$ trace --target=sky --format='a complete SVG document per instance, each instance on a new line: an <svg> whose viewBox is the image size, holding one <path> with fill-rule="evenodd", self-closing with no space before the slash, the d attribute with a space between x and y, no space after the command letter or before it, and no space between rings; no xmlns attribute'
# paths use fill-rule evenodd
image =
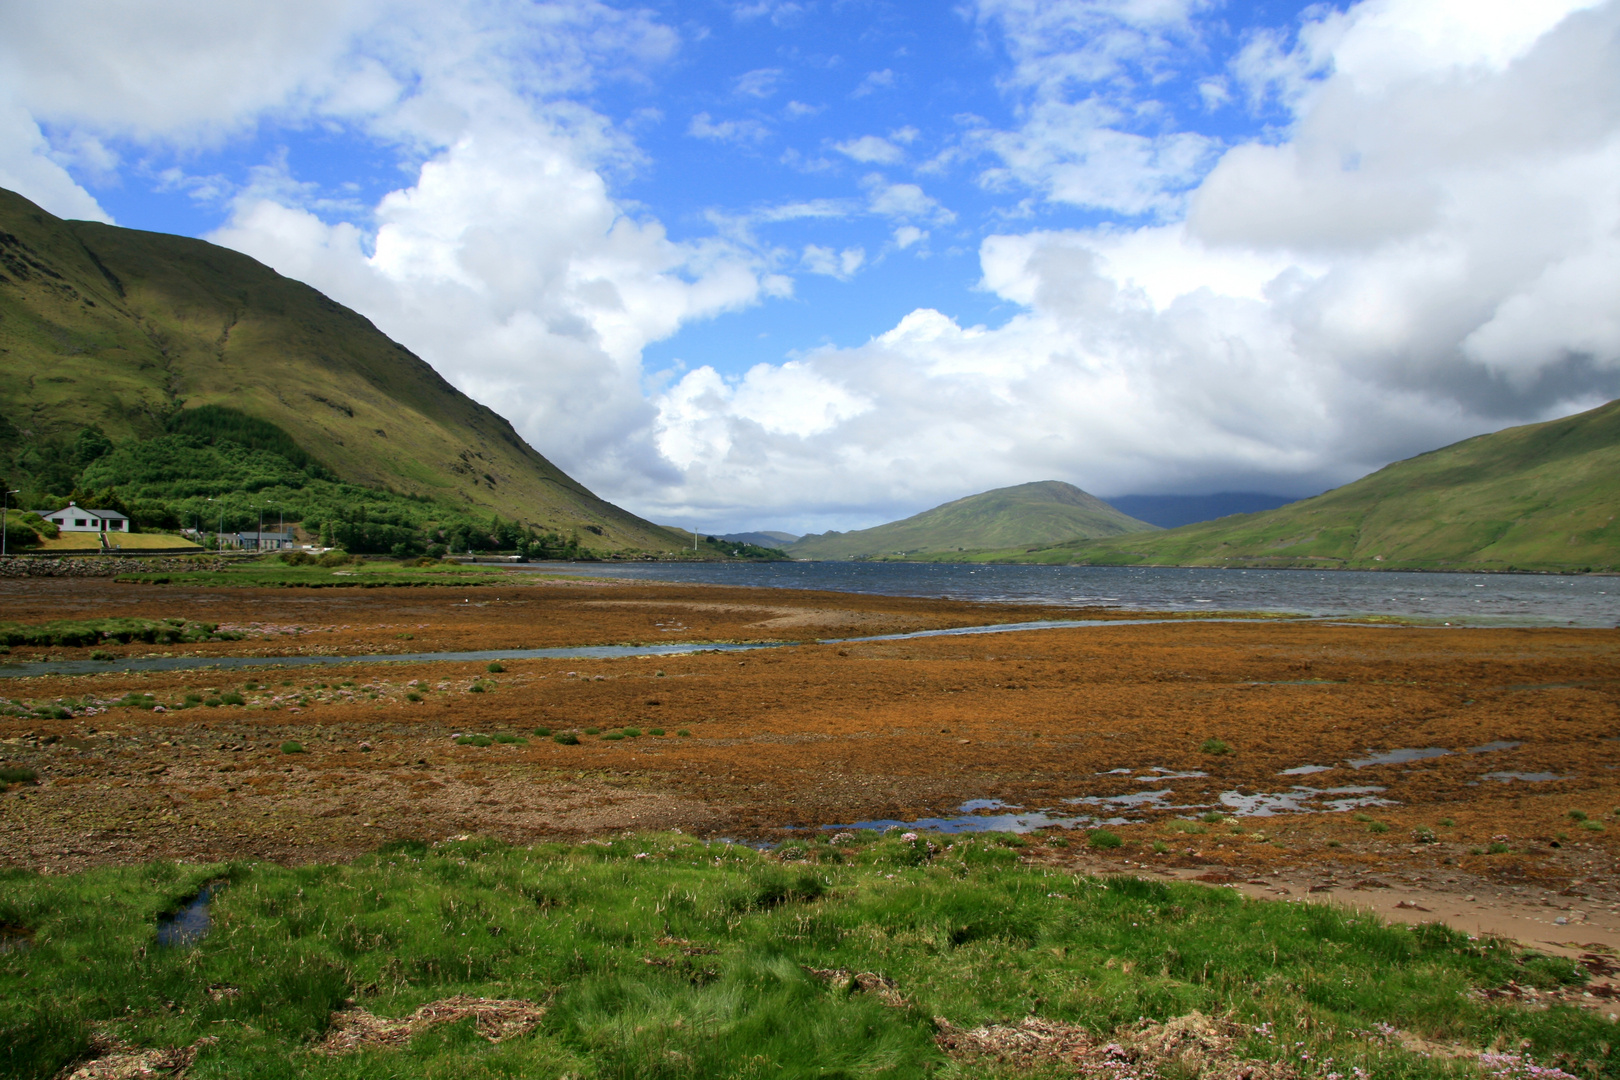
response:
<svg viewBox="0 0 1620 1080"><path fill-rule="evenodd" d="M651 0L281 0L0 3L0 182L56 214L196 236L242 251L362 312L599 494L653 520L716 532L770 527L796 533L865 527L996 486L1058 478L1097 494L1314 493L1459 438L1577 412L1620 396L1620 0L1391 0L1314 4L1204 0Z"/></svg>

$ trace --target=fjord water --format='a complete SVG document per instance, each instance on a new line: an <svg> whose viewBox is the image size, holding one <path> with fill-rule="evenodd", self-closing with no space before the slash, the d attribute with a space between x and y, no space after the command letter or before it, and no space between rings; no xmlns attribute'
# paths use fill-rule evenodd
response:
<svg viewBox="0 0 1620 1080"><path fill-rule="evenodd" d="M630 579L944 598L969 601L1090 606L1146 611L1243 611L1288 613L1312 616L1393 616L1478 625L1566 625L1613 628L1620 620L1620 577L1599 575L1492 574L1240 569L824 562L732 563L647 563L529 564L523 569Z"/></svg>

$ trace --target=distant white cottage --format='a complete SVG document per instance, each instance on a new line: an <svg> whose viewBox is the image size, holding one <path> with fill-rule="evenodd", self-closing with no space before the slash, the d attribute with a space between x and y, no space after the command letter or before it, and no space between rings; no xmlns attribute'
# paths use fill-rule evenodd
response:
<svg viewBox="0 0 1620 1080"><path fill-rule="evenodd" d="M62 531L69 532L129 532L129 519L123 514L109 510L82 509L72 502L66 508L43 516Z"/></svg>

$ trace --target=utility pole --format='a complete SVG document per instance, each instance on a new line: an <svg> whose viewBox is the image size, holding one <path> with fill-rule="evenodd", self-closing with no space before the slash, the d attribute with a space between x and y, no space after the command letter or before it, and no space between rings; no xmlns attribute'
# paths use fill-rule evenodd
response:
<svg viewBox="0 0 1620 1080"><path fill-rule="evenodd" d="M0 558L7 555L7 544L6 525L8 520L9 494L19 493L21 489L5 490L3 498L0 498Z"/></svg>

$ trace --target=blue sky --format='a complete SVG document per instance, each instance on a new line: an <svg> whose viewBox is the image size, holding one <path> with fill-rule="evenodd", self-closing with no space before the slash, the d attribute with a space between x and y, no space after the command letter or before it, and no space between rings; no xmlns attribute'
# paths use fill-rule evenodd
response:
<svg viewBox="0 0 1620 1080"><path fill-rule="evenodd" d="M1615 3L1386 0L1317 5L1160 0L987 0L934 6L863 0L716 0L652 3L366 0L218 6L183 0L128 7L70 0L0 13L0 181L59 213L196 236L237 247L353 306L513 422L536 447L604 495L656 520L714 528L858 528L1000 484L1063 478L1103 495L1244 489L1307 494L1456 438L1592 406L1617 394L1620 339L1611 312L1616 176Z"/></svg>

